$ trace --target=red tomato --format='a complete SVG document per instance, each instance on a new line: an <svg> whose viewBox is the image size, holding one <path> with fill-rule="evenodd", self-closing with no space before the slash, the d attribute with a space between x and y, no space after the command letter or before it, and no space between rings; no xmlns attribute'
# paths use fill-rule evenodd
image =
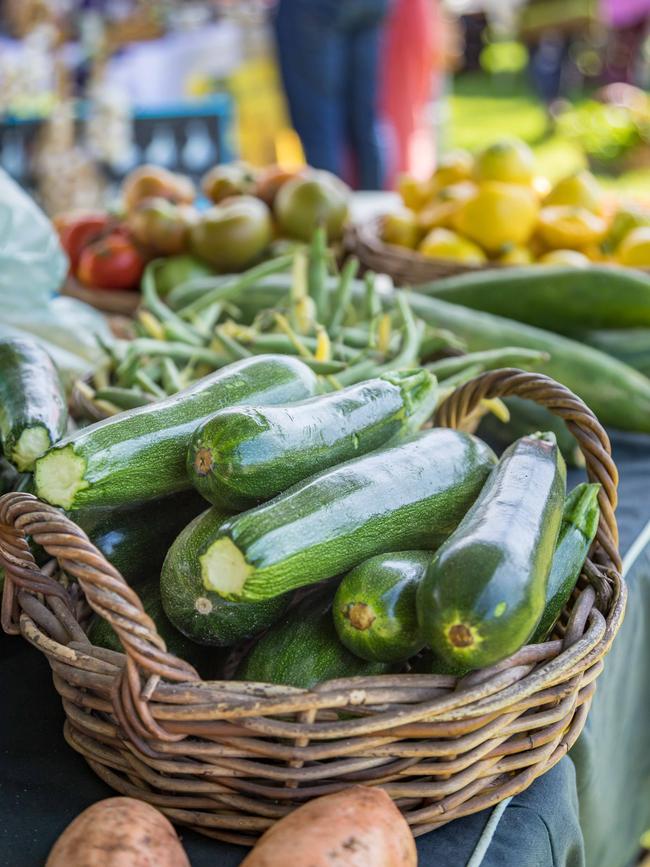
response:
<svg viewBox="0 0 650 867"><path fill-rule="evenodd" d="M104 289L137 289L146 263L145 259L132 241L120 234L114 233L87 246L81 253L77 276L86 286Z"/></svg>
<svg viewBox="0 0 650 867"><path fill-rule="evenodd" d="M68 256L72 273L76 273L81 255L84 248L107 232L111 224L112 220L109 214L90 212L84 214L72 215L68 219L64 214L55 221L61 244Z"/></svg>

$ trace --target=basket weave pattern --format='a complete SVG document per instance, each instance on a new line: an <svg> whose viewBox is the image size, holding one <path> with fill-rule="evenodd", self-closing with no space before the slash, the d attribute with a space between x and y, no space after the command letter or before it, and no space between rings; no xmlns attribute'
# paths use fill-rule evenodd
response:
<svg viewBox="0 0 650 867"><path fill-rule="evenodd" d="M107 784L121 793L154 803L174 821L226 841L249 844L276 820L307 799L359 783L382 786L399 805L417 836L522 791L566 754L582 730L606 655L623 617L626 594L620 571L615 518L617 474L606 434L588 408L569 391L545 376L510 369L485 373L458 389L440 408L436 420L440 426L458 426L483 398L513 395L533 399L563 417L584 451L589 478L600 483L601 523L577 589L550 641L525 647L508 660L462 678L409 673L328 681L309 691L292 687L228 681L202 682L192 666L168 653L135 593L72 521L27 493L9 493L0 499L0 560L6 571L2 616L4 631L21 634L47 656L66 714L65 737ZM91 646L80 624L88 613L86 602L117 631L126 655ZM29 551L26 535L44 547L54 560L39 571Z"/></svg>

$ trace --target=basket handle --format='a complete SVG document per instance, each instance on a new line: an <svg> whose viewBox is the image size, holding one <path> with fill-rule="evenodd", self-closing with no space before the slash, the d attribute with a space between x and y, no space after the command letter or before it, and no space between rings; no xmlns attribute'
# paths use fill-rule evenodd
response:
<svg viewBox="0 0 650 867"><path fill-rule="evenodd" d="M587 475L591 481L600 483L601 487L598 496L600 508L600 519L595 542L620 572L621 560L618 550L618 529L614 513L617 505L618 472L611 455L611 444L605 431L594 414L581 399L568 389L551 378L542 374L523 371L515 368L506 368L480 374L459 387L441 404L436 413L435 424L444 427L458 427L477 409L481 399L514 396L531 400L548 409L563 420L575 438L585 458Z"/></svg>
<svg viewBox="0 0 650 867"><path fill-rule="evenodd" d="M200 681L199 676L193 666L169 653L152 620L145 612L137 594L91 542L83 531L57 509L43 503L31 494L12 492L0 497L0 564L6 569L2 609L2 625L5 632L19 634L20 593L42 594L59 613L62 604L70 608L70 597L60 583L36 565L27 541L28 535L57 561L63 571L78 581L91 608L110 623L120 639L126 654L126 664L113 690L113 705L123 729L147 751L143 738L150 735L167 740L176 740L179 736L170 735L156 723L147 708L147 701L161 678L176 682ZM69 631L69 642L80 636ZM64 623L71 616L57 618ZM146 682L142 684L142 673Z"/></svg>

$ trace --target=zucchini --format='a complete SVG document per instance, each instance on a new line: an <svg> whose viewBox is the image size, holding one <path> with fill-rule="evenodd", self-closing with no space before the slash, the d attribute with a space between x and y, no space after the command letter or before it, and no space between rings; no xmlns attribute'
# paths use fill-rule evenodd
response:
<svg viewBox="0 0 650 867"><path fill-rule="evenodd" d="M190 486L185 467L188 442L195 428L218 409L241 403L281 403L311 396L316 390L316 376L296 358L276 356L258 356L236 362L200 380L190 387L154 404L135 408L82 429L58 444L37 462L35 476L37 493L40 498L66 509L121 506L154 499Z"/></svg>
<svg viewBox="0 0 650 867"><path fill-rule="evenodd" d="M165 642L168 651L193 665L202 676L215 679L220 676L225 657L218 649L201 647L182 635L171 623L165 614L162 605L159 583L157 577L148 581L138 589L139 597L145 611L153 621L159 635ZM123 653L123 647L118 636L106 619L95 614L90 623L87 634L91 644Z"/></svg>
<svg viewBox="0 0 650 867"><path fill-rule="evenodd" d="M514 653L531 637L544 612L546 586L560 526L565 495L566 469L554 436L551 432L521 438L507 449L476 500L455 531L440 548L418 589L417 613L426 643L442 661L460 671L489 666Z"/></svg>
<svg viewBox="0 0 650 867"><path fill-rule="evenodd" d="M333 587L326 586L307 595L256 643L240 664L235 674L235 680L241 680L289 685L309 689L322 682L338 678L381 674L392 670L388 663L365 661L351 653L339 641L332 618L332 603Z"/></svg>
<svg viewBox="0 0 650 867"><path fill-rule="evenodd" d="M121 509L86 509L69 513L69 517L85 531L91 541L117 569L129 584L135 585L143 581L154 577L158 579L167 550L181 530L197 515L205 509L206 503L196 492L191 490L176 493L149 503Z"/></svg>
<svg viewBox="0 0 650 867"><path fill-rule="evenodd" d="M608 355L576 341L534 327L415 293L409 293L409 303L414 314L432 326L449 329L466 342L469 353L511 345L539 350L549 354L550 358L539 365L530 363L531 369L540 371L562 383L584 400L604 425L632 431L650 433L650 381L636 370Z"/></svg>
<svg viewBox="0 0 650 867"><path fill-rule="evenodd" d="M534 265L514 268L479 271L450 277L417 287L417 291L446 301L568 335L580 329L619 328L631 328L650 326L650 279L641 273L627 268L593 265L584 269L566 266L543 267Z"/></svg>
<svg viewBox="0 0 650 867"><path fill-rule="evenodd" d="M194 486L209 502L233 510L244 509L270 498L309 476L354 457L376 449L403 432L414 413L435 392L435 379L424 369L384 374L386 375L336 392L308 399L292 405L267 407L257 406L232 407L218 412L195 431L188 450L187 469Z"/></svg>
<svg viewBox="0 0 650 867"><path fill-rule="evenodd" d="M577 332L575 337L590 346L616 358L642 373L650 378L650 328L630 328L621 330L608 329Z"/></svg>
<svg viewBox="0 0 650 867"><path fill-rule="evenodd" d="M224 513L213 507L196 517L179 535L170 548L164 561L160 579L160 589L163 607L168 618L179 631L192 640L205 645L227 646L249 637L266 628L278 618L286 608L289 600L284 596L262 602L240 603L227 601L213 592L206 590L202 583L199 558L207 545L227 517Z"/></svg>
<svg viewBox="0 0 650 867"><path fill-rule="evenodd" d="M228 599L253 601L273 597L298 587L340 575L374 554L416 548L434 549L452 532L478 494L496 459L489 447L471 435L441 428L422 432L399 444L352 460L307 479L275 499L226 521L200 559L204 585Z"/></svg>
<svg viewBox="0 0 650 867"><path fill-rule="evenodd" d="M5 457L21 471L32 471L35 461L60 439L65 431L68 417L65 396L61 379L50 357L36 341L24 338L0 338L0 444Z"/></svg>
<svg viewBox="0 0 650 867"><path fill-rule="evenodd" d="M334 624L341 642L352 652L361 658L373 661L397 662L406 660L421 650L424 644L416 614L416 591L432 560L433 553L429 551L405 551L396 553L378 555L360 564L345 576L339 586L334 600L333 611Z"/></svg>
<svg viewBox="0 0 650 867"><path fill-rule="evenodd" d="M566 462L572 466L584 466L584 458L575 438L568 429L564 421L549 410L533 401L516 397L504 398L510 418L505 424L492 413L488 413L481 419L477 433L488 442L503 447L510 445L514 440L540 430L550 430L555 434L558 445Z"/></svg>
<svg viewBox="0 0 650 867"><path fill-rule="evenodd" d="M581 483L568 494L565 502L561 526L547 582L545 610L531 640L532 643L544 640L551 630L560 615L576 584L597 530L600 514L598 500L599 484Z"/></svg>

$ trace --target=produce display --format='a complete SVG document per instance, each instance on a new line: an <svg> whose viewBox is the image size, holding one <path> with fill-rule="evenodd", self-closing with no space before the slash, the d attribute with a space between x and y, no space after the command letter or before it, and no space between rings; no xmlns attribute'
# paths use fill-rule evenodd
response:
<svg viewBox="0 0 650 867"><path fill-rule="evenodd" d="M340 239L348 218L350 189L330 172L303 169L299 172L289 172L274 166L259 170L244 164L234 163L214 166L202 178L199 192L188 178L154 165L143 165L131 172L124 180L119 204L111 211L74 211L58 215L55 221L61 244L69 258L71 275L90 289L119 290L138 290L147 263L157 257L190 256L198 258L195 273L233 272L249 267L262 259L276 238L309 241L318 226L324 227L329 243Z"/></svg>
<svg viewBox="0 0 650 867"><path fill-rule="evenodd" d="M575 271L569 254L623 263L625 247L644 226L622 227L624 213L607 214L596 182L586 173L544 190L525 146L505 142L473 158L461 153L443 162L427 185L405 179L401 188L407 210L383 223L389 239L433 256L461 251L465 262L509 261L522 267L474 272L404 291L335 252L348 216L348 190L322 172L255 171L241 164L214 167L200 182L205 208L187 179L143 166L126 179L122 193L124 213L68 216L57 226L78 280L100 288L142 288L132 335L103 341L104 363L74 386L69 412L56 368L38 342L0 340L0 491L26 490L70 517L136 592L166 648L208 679L231 681L210 688L261 703L260 718L288 726L291 710L265 712L264 701L337 689L324 683L350 677L372 678L389 709L409 707L412 698L383 698L398 674L462 677L509 659L523 647L566 635L568 606L577 586L607 503L607 479L591 470L591 480L567 492L565 462L585 462L568 427L542 406L515 398L483 400L458 429L436 426L436 411L456 387L484 372L510 367L544 373L568 386L607 425L650 434L650 277L605 264ZM351 834L360 846L345 863L415 865L414 838L383 790L356 787L311 802L273 825L244 864L301 863L301 847L310 854L305 866L336 863ZM91 862L118 826L126 849L149 861L157 838L164 842L169 865L187 861L158 813L124 815L124 798L81 815L54 847L48 864L74 863L73 847ZM86 610L79 623L109 662L127 647L134 633L127 606L108 619ZM328 726L362 721L373 702L328 705ZM416 689L437 689L444 681L410 677ZM38 564L47 559L33 538L26 540ZM556 257L560 264L533 269L526 263Z"/></svg>
<svg viewBox="0 0 650 867"><path fill-rule="evenodd" d="M489 145L475 156L464 151L452 152L443 157L432 176L423 182L406 175L401 178L399 188L403 206L382 219L381 235L383 242L419 252L422 256L468 266L544 264L586 268L592 262L611 262L638 268L650 268L650 212L638 206L614 205L608 202L595 177L589 171L581 171L563 178L553 185L536 171L533 153L525 143L516 139L505 139Z"/></svg>

